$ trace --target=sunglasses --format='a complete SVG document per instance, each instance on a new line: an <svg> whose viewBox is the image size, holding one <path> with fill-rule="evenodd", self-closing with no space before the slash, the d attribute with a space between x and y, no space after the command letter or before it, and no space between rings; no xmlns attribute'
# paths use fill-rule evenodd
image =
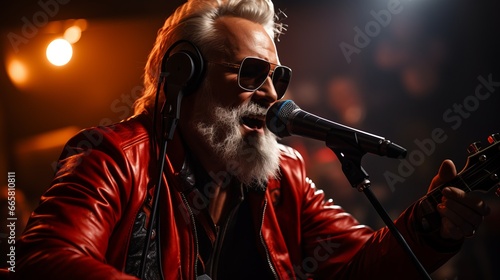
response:
<svg viewBox="0 0 500 280"><path fill-rule="evenodd" d="M223 62L217 63L212 61L211 63L228 67L238 70L238 84L241 89L248 91L255 91L261 87L265 82L268 76L271 76L273 85L277 94L278 100L283 97L288 87L291 77L292 71L289 67L272 63L260 58L254 57L245 57L240 64L236 64ZM270 68L274 67L274 69Z"/></svg>

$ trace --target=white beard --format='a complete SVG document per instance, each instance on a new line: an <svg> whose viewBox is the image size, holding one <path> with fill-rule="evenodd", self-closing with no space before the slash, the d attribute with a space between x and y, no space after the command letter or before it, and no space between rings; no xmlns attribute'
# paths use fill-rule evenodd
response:
<svg viewBox="0 0 500 280"><path fill-rule="evenodd" d="M265 186L269 177L276 178L279 174L279 147L275 135L266 128L264 128L264 135L255 133L244 137L240 130L241 125L240 123L242 116L253 115L265 116L267 110L254 103L244 104L236 108L227 109L213 104L205 104L214 106L214 110L213 119L206 123L201 120L197 123L197 129L203 138L212 149L218 160L226 163L226 171L237 178L240 182L248 186L261 187Z"/></svg>

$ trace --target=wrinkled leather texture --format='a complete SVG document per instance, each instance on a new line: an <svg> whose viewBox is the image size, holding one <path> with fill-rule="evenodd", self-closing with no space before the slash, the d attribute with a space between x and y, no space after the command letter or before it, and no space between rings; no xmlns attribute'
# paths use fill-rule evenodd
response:
<svg viewBox="0 0 500 280"><path fill-rule="evenodd" d="M152 126L150 116L142 114L115 125L84 130L69 141L63 151L54 179L31 217L24 233L17 243L17 271L14 276L19 279L138 279L124 273L132 235L137 216L145 202L146 194L156 183L156 155L151 152L150 136L147 129ZM340 207L325 199L324 194L306 177L304 163L300 155L289 147L281 146L281 180L269 180L265 193L248 196L254 222L260 229L258 233L262 241L261 256L268 260L278 279L316 279L416 279L420 278L414 266L386 228L376 231L360 224ZM192 211L181 194L185 187L179 177L184 157L184 150L177 134L169 144L160 202L160 234L161 268L165 279L195 279L196 244L193 232ZM396 225L425 267L431 272L454 254L442 253L426 244L416 231L413 220L413 205L396 220Z"/></svg>
<svg viewBox="0 0 500 280"><path fill-rule="evenodd" d="M147 256L146 260L143 259L144 248L147 238L146 238L151 218L150 215L152 209L148 208L149 204L147 202L142 211L139 212L134 223L132 234L129 244L129 250L128 248L125 270L126 274L134 275L145 280L161 280L160 273L158 253L158 247L159 245L157 240L158 236L156 233L157 229L157 223L153 224L152 232L149 239L150 241L148 245L148 251L145 255ZM143 269L145 273L141 273ZM143 266L143 260L145 263Z"/></svg>

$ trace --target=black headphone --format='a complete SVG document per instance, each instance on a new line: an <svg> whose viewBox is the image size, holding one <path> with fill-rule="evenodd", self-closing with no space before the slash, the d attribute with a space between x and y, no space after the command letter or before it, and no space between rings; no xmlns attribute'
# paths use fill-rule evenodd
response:
<svg viewBox="0 0 500 280"><path fill-rule="evenodd" d="M195 91L201 82L205 71L204 59L198 47L192 42L185 40L179 40L171 45L169 49L166 52L162 60L161 69L161 77L164 77L163 89L165 94L167 93L167 84L174 85L183 89L184 95L187 95Z"/></svg>

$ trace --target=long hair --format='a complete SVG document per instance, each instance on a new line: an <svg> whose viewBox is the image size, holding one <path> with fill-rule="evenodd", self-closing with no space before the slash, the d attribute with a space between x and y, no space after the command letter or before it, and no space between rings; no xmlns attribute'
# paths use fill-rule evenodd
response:
<svg viewBox="0 0 500 280"><path fill-rule="evenodd" d="M196 45L204 56L206 56L217 51L222 53L230 51L225 48L224 40L217 28L217 19L226 16L232 16L244 18L262 25L270 36L274 38L283 32L284 28L283 24L277 22L273 4L271 0L189 0L176 9L172 15L167 18L162 28L159 29L156 41L150 53L145 67L144 80L144 91L142 96L135 101L134 108L135 115L144 111L152 112L157 88L161 63L164 55L169 47L178 40L186 40L190 41ZM162 93L159 98L162 103L164 99Z"/></svg>

